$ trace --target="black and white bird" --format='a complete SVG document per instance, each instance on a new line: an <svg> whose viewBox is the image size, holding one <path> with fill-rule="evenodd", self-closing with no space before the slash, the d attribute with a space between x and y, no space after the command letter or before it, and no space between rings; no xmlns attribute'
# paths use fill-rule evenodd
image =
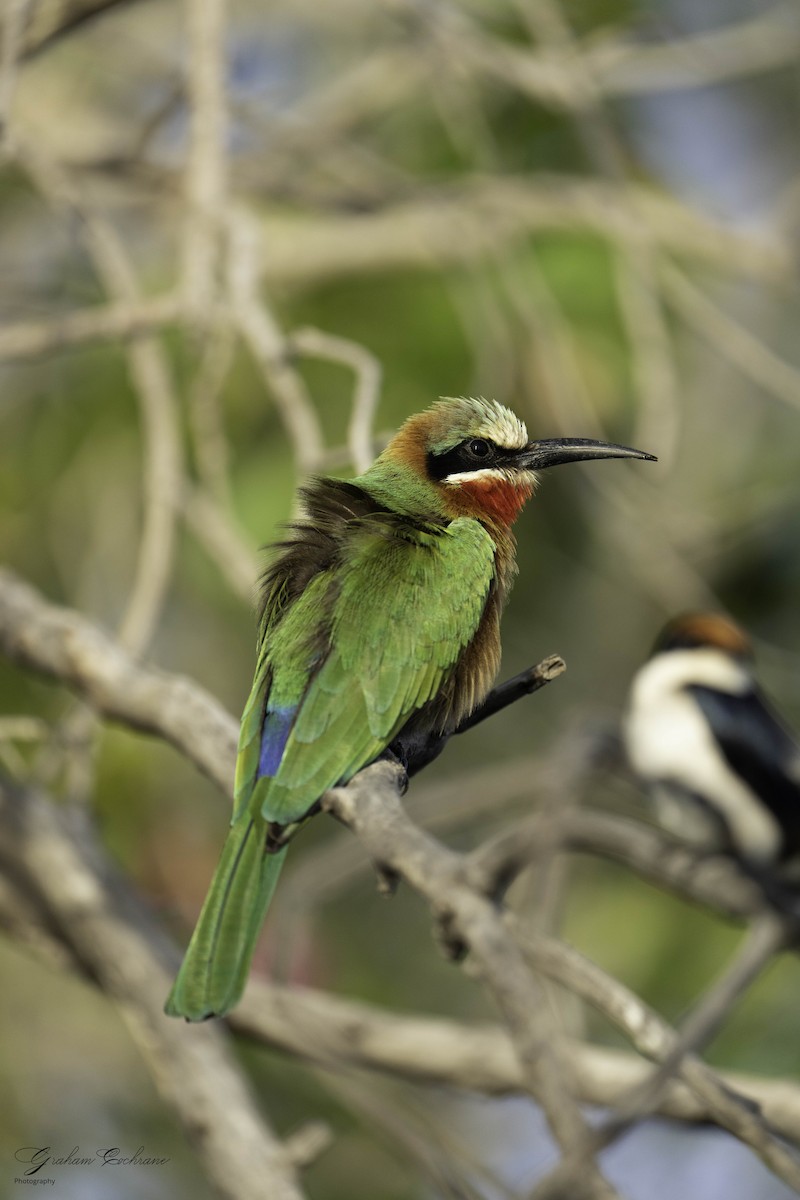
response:
<svg viewBox="0 0 800 1200"><path fill-rule="evenodd" d="M629 761L655 802L657 818L666 830L704 850L732 855L770 892L768 881L790 882L792 860L800 859L800 746L766 700L756 681L752 648L746 633L728 618L714 613L693 613L674 618L661 633L650 657L634 677L622 730Z"/></svg>

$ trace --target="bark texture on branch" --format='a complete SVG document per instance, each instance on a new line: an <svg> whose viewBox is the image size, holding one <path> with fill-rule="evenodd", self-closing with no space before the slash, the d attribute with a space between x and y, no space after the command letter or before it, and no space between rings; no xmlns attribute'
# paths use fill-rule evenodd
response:
<svg viewBox="0 0 800 1200"><path fill-rule="evenodd" d="M149 1067L160 1092L175 1111L219 1194L232 1200L254 1195L269 1200L301 1200L302 1192L283 1147L264 1120L234 1056L224 1027L216 1022L193 1027L164 1016L163 1003L172 978L174 957L142 903L115 873L99 851L83 813L63 813L38 792L0 780L0 858L4 871L21 877L62 938L71 957L94 979L118 1008Z"/></svg>

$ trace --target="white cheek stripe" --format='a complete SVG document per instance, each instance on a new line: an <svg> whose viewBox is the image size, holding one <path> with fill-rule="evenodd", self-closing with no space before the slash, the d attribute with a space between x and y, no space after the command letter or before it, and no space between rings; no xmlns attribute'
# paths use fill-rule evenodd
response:
<svg viewBox="0 0 800 1200"><path fill-rule="evenodd" d="M443 483L456 486L468 482L495 481L510 484L516 487L525 486L534 486L537 480L535 473L531 471L508 470L501 468L485 468L463 472L453 473L445 477Z"/></svg>

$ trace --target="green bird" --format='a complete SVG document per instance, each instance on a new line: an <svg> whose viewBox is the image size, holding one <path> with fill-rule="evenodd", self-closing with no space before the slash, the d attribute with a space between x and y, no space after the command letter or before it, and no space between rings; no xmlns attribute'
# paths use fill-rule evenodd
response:
<svg viewBox="0 0 800 1200"><path fill-rule="evenodd" d="M444 399L406 422L373 465L352 482L319 477L302 490L303 515L277 553L263 580L255 678L242 718L235 778L233 818L220 861L164 1011L194 1021L225 1014L242 996L257 938L285 858L287 841L316 809L325 790L345 782L389 749L405 764L427 742L450 735L481 703L492 689L500 664L500 618L516 569L512 524L536 487L538 470L565 462L594 458L653 458L632 448L586 439L529 440L524 424L506 407L486 399Z"/></svg>

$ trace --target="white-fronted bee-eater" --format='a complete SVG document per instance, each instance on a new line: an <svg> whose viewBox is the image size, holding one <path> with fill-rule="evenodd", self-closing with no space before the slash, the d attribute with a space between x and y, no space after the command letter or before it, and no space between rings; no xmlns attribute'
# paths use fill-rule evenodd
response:
<svg viewBox="0 0 800 1200"><path fill-rule="evenodd" d="M499 620L516 570L512 524L536 487L538 471L560 464L598 458L653 458L635 449L598 441L562 438L530 441L522 421L493 400L445 399L407 421L366 473L349 482L320 477L302 489L303 516L277 551L263 581L255 678L241 723L232 825L189 947L166 1005L166 1012L195 1020L226 1013L241 997L257 938L284 859L288 839L316 807L325 790L345 782L388 749L405 762L412 748L432 735L448 736L485 698L494 684L500 661Z"/></svg>

